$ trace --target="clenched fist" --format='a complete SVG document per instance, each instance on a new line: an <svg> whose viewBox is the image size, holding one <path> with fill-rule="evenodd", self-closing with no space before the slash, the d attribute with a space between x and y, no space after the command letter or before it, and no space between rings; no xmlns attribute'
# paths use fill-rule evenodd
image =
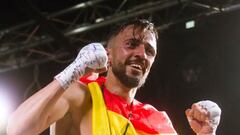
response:
<svg viewBox="0 0 240 135"><path fill-rule="evenodd" d="M211 101L207 100L205 101L201 101L192 105L191 109L187 109L186 111L186 115L190 125L194 132L198 135L215 135L216 133L217 126L219 125L221 113L221 110L217 104Z"/></svg>
<svg viewBox="0 0 240 135"><path fill-rule="evenodd" d="M107 69L107 65L108 57L106 52L103 46L99 43L92 43L88 45L87 45L81 49L78 55L74 61L60 73L59 74L55 76L55 78L60 84L64 89L67 89L70 84L74 81L78 79L79 79L79 77L87 74L94 71L100 71L105 70Z"/></svg>

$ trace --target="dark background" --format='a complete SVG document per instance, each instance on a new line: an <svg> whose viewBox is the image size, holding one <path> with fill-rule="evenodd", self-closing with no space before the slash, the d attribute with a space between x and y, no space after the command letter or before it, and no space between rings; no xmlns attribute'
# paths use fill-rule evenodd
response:
<svg viewBox="0 0 240 135"><path fill-rule="evenodd" d="M215 15L196 21L196 27L191 29L185 29L185 22L180 22L173 25L167 29L161 31L157 56L151 72L144 87L140 89L137 95L137 99L146 103L150 103L160 110L166 111L171 119L175 128L180 135L193 135L185 117L184 111L188 108L195 102L208 99L218 103L222 110L221 122L217 131L217 135L236 135L240 134L239 129L239 122L240 106L239 104L240 94L239 90L240 86L240 39L239 35L240 31L240 12L237 10L232 12ZM59 63L55 61L50 61L42 64L32 65L17 69L5 72L0 74L0 85L9 87L6 89L0 89L1 93L7 93L10 99L14 101L12 107L12 111L27 97L51 81L55 75L65 68L69 63ZM1 28L8 27L9 23L15 24L7 14L15 14L13 10L5 12L1 18L2 23ZM42 134L48 134L48 131ZM74 57L76 53L71 56Z"/></svg>

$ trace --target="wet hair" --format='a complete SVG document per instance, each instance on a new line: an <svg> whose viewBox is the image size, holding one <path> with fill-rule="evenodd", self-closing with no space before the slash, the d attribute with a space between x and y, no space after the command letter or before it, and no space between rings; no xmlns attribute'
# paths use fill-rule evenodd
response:
<svg viewBox="0 0 240 135"><path fill-rule="evenodd" d="M108 35L107 39L108 43L110 39L116 36L121 32L127 27L131 25L133 25L133 28L136 29L140 29L140 31L142 31L146 29L147 30L152 31L150 32L154 33L156 40L158 40L158 34L157 30L154 26L154 24L149 21L145 19L135 19L133 20L129 20L122 23L119 23L114 26L113 26Z"/></svg>

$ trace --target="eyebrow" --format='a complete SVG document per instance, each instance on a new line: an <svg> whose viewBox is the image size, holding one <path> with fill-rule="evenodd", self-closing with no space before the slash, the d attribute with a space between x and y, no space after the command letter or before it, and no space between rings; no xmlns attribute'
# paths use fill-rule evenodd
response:
<svg viewBox="0 0 240 135"><path fill-rule="evenodd" d="M152 45L148 42L143 42L143 40L141 39L139 39L135 37L131 37L131 38L124 40L127 41L135 41L139 44L142 43L146 46L148 47L153 51L154 55L156 55L156 51L157 52L155 48L152 46L154 45Z"/></svg>

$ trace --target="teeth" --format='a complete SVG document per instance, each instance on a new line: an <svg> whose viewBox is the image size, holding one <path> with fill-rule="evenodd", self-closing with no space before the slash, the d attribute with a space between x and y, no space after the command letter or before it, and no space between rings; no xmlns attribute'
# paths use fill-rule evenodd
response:
<svg viewBox="0 0 240 135"><path fill-rule="evenodd" d="M142 69L142 67L140 65L136 64L131 64L131 66L135 68Z"/></svg>

